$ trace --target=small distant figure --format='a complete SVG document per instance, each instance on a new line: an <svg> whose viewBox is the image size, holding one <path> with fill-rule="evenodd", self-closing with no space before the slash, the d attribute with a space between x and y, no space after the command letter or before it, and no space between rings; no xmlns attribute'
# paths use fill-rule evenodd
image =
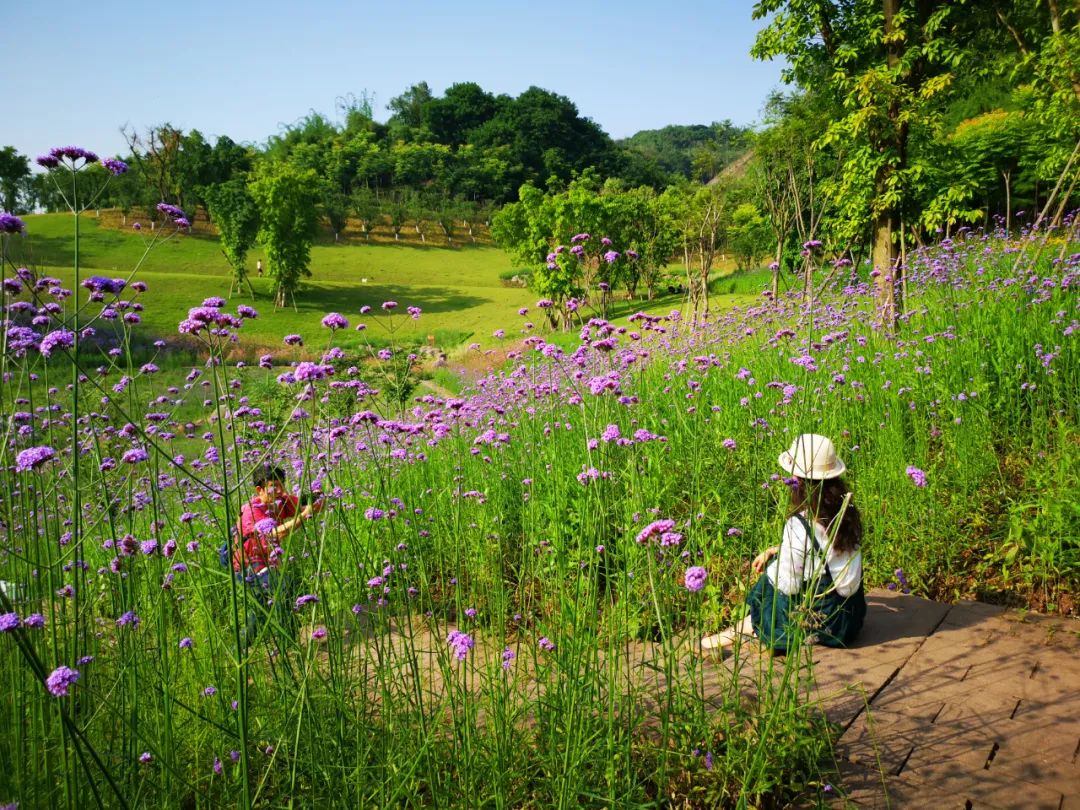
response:
<svg viewBox="0 0 1080 810"><path fill-rule="evenodd" d="M362 277L361 281L363 284L367 284L368 282L368 278L366 277Z"/></svg>
<svg viewBox="0 0 1080 810"><path fill-rule="evenodd" d="M262 259L258 259L256 265L257 277L263 277L263 268Z"/></svg>

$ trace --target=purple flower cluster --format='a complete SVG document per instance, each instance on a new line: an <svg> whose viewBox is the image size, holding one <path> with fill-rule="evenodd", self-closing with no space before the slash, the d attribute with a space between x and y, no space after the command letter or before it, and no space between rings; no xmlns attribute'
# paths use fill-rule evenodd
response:
<svg viewBox="0 0 1080 810"><path fill-rule="evenodd" d="M164 202L159 202L156 207L158 211L172 218L175 224L181 225L181 227L189 225L190 223L186 216L185 212L180 208L174 205Z"/></svg>
<svg viewBox="0 0 1080 810"><path fill-rule="evenodd" d="M47 446L38 446L28 448L18 453L16 457L16 472L26 472L37 468L46 462L54 458L56 454L54 448Z"/></svg>
<svg viewBox="0 0 1080 810"><path fill-rule="evenodd" d="M336 312L332 312L323 317L321 322L323 326L331 330L344 329L348 328L350 322L342 315Z"/></svg>
<svg viewBox="0 0 1080 810"><path fill-rule="evenodd" d="M273 532L277 525L277 521L271 517L267 517L256 522L254 527L256 532L261 535L267 535Z"/></svg>
<svg viewBox="0 0 1080 810"><path fill-rule="evenodd" d="M41 355L47 358L51 356L53 351L57 349L69 349L74 346L75 338L74 332L66 329L59 329L45 335L40 341L39 348Z"/></svg>
<svg viewBox="0 0 1080 810"><path fill-rule="evenodd" d="M139 446L125 451L122 455L121 459L124 463L131 464L135 464L149 459L150 457L147 451Z"/></svg>
<svg viewBox="0 0 1080 810"><path fill-rule="evenodd" d="M0 212L0 233L6 233L13 234L25 232L25 224L20 218L8 212Z"/></svg>
<svg viewBox="0 0 1080 810"><path fill-rule="evenodd" d="M84 165L98 162L98 157L94 152L75 146L53 147L47 155L39 156L35 161L41 166L48 169L56 168L64 158L72 163L82 158Z"/></svg>
<svg viewBox="0 0 1080 810"><path fill-rule="evenodd" d="M707 570L701 566L692 566L687 569L684 576L684 583L687 590L691 592L697 592L703 589L707 579Z"/></svg>
<svg viewBox="0 0 1080 810"><path fill-rule="evenodd" d="M202 306L189 309L188 317L179 323L178 328L179 333L196 335L205 329L209 330L211 335L227 335L229 329L239 329L243 323L241 319L228 313L224 313L217 307L204 304Z"/></svg>
<svg viewBox="0 0 1080 810"><path fill-rule="evenodd" d="M126 280L121 278L111 279L101 276L91 276L81 281L81 286L93 293L118 295L126 286Z"/></svg>
<svg viewBox="0 0 1080 810"><path fill-rule="evenodd" d="M914 485L919 488L925 488L928 483L926 475L924 471L917 467L909 465L906 469L906 474L911 480Z"/></svg>
<svg viewBox="0 0 1080 810"><path fill-rule="evenodd" d="M118 176L127 172L129 168L127 163L119 159L107 158L102 161L103 167L109 171L113 176Z"/></svg>
<svg viewBox="0 0 1080 810"><path fill-rule="evenodd" d="M469 652L474 646L474 640L469 634L456 630L452 630L447 637L447 642L454 656L460 661L466 660Z"/></svg>
<svg viewBox="0 0 1080 810"><path fill-rule="evenodd" d="M894 573L895 582L889 582L886 586L888 590L895 590L899 589L903 594L910 594L910 584L907 578L906 574L902 568L897 568Z"/></svg>
<svg viewBox="0 0 1080 810"><path fill-rule="evenodd" d="M46 687L51 694L56 697L67 697L69 688L79 680L80 676L79 672L66 666L60 666L51 673L46 680Z"/></svg>
<svg viewBox="0 0 1080 810"><path fill-rule="evenodd" d="M636 541L640 544L644 544L651 538L655 536L662 536L667 533L671 532L675 525L675 521L670 519L661 519L648 524L637 536Z"/></svg>

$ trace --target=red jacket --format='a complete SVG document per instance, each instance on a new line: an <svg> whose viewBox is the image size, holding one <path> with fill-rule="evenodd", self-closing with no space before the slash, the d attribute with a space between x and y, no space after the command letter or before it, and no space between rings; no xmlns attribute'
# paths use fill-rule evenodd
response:
<svg viewBox="0 0 1080 810"><path fill-rule="evenodd" d="M258 522L267 518L275 520L278 524L295 516L298 510L299 500L295 495L285 495L280 502L267 506L256 496L242 506L237 528L242 543L234 553L233 564L234 571L240 572L248 565L258 571L266 567L276 567L279 562L271 557L270 535L259 534L255 527Z"/></svg>

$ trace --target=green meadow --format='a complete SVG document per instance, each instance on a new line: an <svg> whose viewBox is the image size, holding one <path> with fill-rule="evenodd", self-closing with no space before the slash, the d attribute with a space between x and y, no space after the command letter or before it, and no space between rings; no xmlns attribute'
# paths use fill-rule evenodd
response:
<svg viewBox="0 0 1080 810"><path fill-rule="evenodd" d="M362 306L377 308L387 300L402 305L394 319L395 340L406 343L432 343L452 356L473 341L488 349L501 343L493 334L501 328L511 340L531 321L539 331L545 329L543 314L533 308L538 296L526 288L503 281L515 269L509 255L489 244L460 243L450 247L433 238L424 244L413 238L398 243L382 238L368 245L358 235L337 243L324 234L311 250L310 277L303 282L293 306L275 311L272 305L272 279L255 275L256 260L266 259L258 246L248 256L254 301L246 287L232 295L233 304L246 303L256 307L260 317L244 326L243 357L281 348L281 335L298 333L313 352L325 345L329 335L319 322L327 312L341 312L355 326ZM146 282L142 335L148 340L158 337L173 338L188 309L210 296L228 297L232 275L215 236L199 232L193 234L108 227L92 216L81 217L78 256L82 276L104 275ZM71 215L66 214L27 215L27 236L10 243L9 260L72 283L76 246ZM767 281L759 275L749 273L737 279L721 270L715 287L718 306L728 306L751 298ZM682 296L665 294L653 300L616 301L610 313L617 320L641 309L662 314L681 306ZM383 345L389 337L384 330L374 326L362 335L351 329L334 337L334 344L348 351L370 344ZM424 314L415 322L403 313L406 306L419 306ZM677 284L682 267L671 265L668 273ZM527 318L516 314L522 306L531 309Z"/></svg>

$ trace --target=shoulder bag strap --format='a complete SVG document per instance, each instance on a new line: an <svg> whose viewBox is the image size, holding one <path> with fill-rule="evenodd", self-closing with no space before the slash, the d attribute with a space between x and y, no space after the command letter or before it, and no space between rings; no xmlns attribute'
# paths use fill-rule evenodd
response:
<svg viewBox="0 0 1080 810"><path fill-rule="evenodd" d="M815 557L820 560L822 570L819 580L818 589L830 590L833 586L833 579L829 568L827 555L818 542L815 528L806 518L801 512L794 514L803 525L812 546L816 552Z"/></svg>

